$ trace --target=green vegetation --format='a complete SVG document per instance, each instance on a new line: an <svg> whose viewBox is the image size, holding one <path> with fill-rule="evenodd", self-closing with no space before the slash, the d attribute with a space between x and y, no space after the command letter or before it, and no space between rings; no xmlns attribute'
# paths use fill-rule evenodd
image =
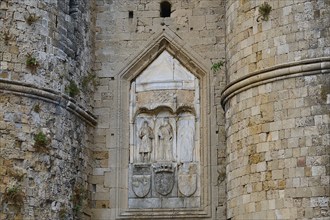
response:
<svg viewBox="0 0 330 220"><path fill-rule="evenodd" d="M269 19L269 15L272 9L272 7L266 2L263 3L263 4L259 6L258 10L259 12L259 16L258 16L257 20L258 22L260 18L262 20L264 21L268 21Z"/></svg>
<svg viewBox="0 0 330 220"><path fill-rule="evenodd" d="M211 70L213 70L214 74L215 73L220 70L221 70L222 66L223 67L225 63L226 62L222 60L218 62L217 62L212 65Z"/></svg>
<svg viewBox="0 0 330 220"><path fill-rule="evenodd" d="M10 30L6 30L2 32L2 38L4 41L5 45L7 45L10 43L8 42L15 39L14 35L13 35L8 31Z"/></svg>
<svg viewBox="0 0 330 220"><path fill-rule="evenodd" d="M7 188L3 195L3 198L2 203L9 203L13 204L16 208L21 209L22 205L23 207L25 195L19 185L16 185L9 188Z"/></svg>
<svg viewBox="0 0 330 220"><path fill-rule="evenodd" d="M69 96L73 98L79 94L80 92L80 91L77 85L74 81L70 81L69 85L66 86L65 91Z"/></svg>
<svg viewBox="0 0 330 220"><path fill-rule="evenodd" d="M83 76L82 83L82 87L83 89L87 89L88 87L88 85L92 84L94 87L96 84L96 75L91 73L89 73L89 74L84 77Z"/></svg>
<svg viewBox="0 0 330 220"><path fill-rule="evenodd" d="M48 151L47 147L50 141L49 140L46 135L42 132L40 130L40 132L36 134L34 138L35 142L34 147L35 148L37 152L43 152L47 153L49 150Z"/></svg>
<svg viewBox="0 0 330 220"><path fill-rule="evenodd" d="M80 186L81 187L76 187L74 188L71 200L73 204L73 211L74 211L76 215L80 213L82 209L83 205L83 201L87 199L87 190Z"/></svg>
<svg viewBox="0 0 330 220"><path fill-rule="evenodd" d="M34 70L39 66L39 64L37 60L31 53L27 53L26 58L27 56L26 63L27 67L28 67Z"/></svg>
<svg viewBox="0 0 330 220"><path fill-rule="evenodd" d="M34 112L39 113L41 110L40 104L38 103L34 105L33 110Z"/></svg>
<svg viewBox="0 0 330 220"><path fill-rule="evenodd" d="M59 219L62 220L66 219L67 213L67 209L64 207L62 207L59 212Z"/></svg>
<svg viewBox="0 0 330 220"><path fill-rule="evenodd" d="M31 25L39 19L41 17L38 16L34 13L29 13L29 16L25 17L25 19L28 25Z"/></svg>

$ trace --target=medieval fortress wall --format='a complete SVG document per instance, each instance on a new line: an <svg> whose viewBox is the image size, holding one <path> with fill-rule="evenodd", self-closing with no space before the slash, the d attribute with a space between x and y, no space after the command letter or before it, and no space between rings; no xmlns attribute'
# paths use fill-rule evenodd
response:
<svg viewBox="0 0 330 220"><path fill-rule="evenodd" d="M161 17L161 0L46 0L1 0L0 6L0 219L200 219L320 219L329 217L330 160L329 156L330 52L329 20L330 4L328 0L282 0L268 1L272 8L268 20L260 20L258 10L264 1L257 0L170 0L171 10L170 17ZM212 64L225 60L225 65L218 71L211 70ZM162 143L160 132L166 126L168 143ZM46 139L45 145L38 143L37 137ZM189 153L185 154L179 146L187 147ZM142 133L147 128L147 141ZM161 151L165 145L171 150Z"/></svg>
<svg viewBox="0 0 330 220"><path fill-rule="evenodd" d="M0 52L0 180L0 192L1 198L0 219L59 219L59 215L71 217L79 208L80 201L73 202L71 198L80 194L81 190L87 187L87 175L90 171L92 166L90 162L91 153L88 149L91 143L92 125L96 123L95 118L88 112L92 110L91 81L83 86L83 79L91 73L92 61L92 46L93 40L92 29L91 5L89 1L79 1L80 6L74 4L70 6L68 1L31 1L12 0L0 2L0 25L1 29Z"/></svg>
<svg viewBox="0 0 330 220"><path fill-rule="evenodd" d="M227 146L227 218L266 219L302 219L323 218L329 215L329 103L329 87L330 83L329 70L329 56L330 52L329 31L325 26L329 27L329 1L275 1L269 2L273 8L267 21L256 22L257 13L255 9L262 1L228 1L226 6L227 18L227 67L228 85L223 94L222 101L225 106Z"/></svg>

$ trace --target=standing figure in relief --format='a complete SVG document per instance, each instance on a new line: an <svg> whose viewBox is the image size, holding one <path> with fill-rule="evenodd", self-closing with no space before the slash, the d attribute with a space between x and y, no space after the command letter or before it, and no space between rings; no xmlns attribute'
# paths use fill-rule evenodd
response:
<svg viewBox="0 0 330 220"><path fill-rule="evenodd" d="M139 148L140 160L142 162L149 162L150 160L152 148L152 139L154 139L154 136L153 131L150 126L149 126L147 121L144 121L143 124L138 133L139 138L141 139Z"/></svg>
<svg viewBox="0 0 330 220"><path fill-rule="evenodd" d="M173 135L173 131L172 127L169 123L169 118L165 117L167 118L164 118L164 124L159 127L158 136L159 141L158 152L158 159L164 160L167 161L171 161L173 157L172 154L172 149Z"/></svg>

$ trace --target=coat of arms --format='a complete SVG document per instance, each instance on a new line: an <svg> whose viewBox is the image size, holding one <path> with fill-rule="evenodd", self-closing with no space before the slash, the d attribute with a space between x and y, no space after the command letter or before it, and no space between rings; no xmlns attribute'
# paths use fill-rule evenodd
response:
<svg viewBox="0 0 330 220"><path fill-rule="evenodd" d="M172 190L174 186L175 179L174 178L174 171L171 164L169 165L165 165L163 164L161 165L155 169L155 190L160 194L164 196L168 195Z"/></svg>
<svg viewBox="0 0 330 220"><path fill-rule="evenodd" d="M149 193L151 184L151 179L150 175L133 175L132 178L132 187L133 191L137 197L143 198L144 197Z"/></svg>

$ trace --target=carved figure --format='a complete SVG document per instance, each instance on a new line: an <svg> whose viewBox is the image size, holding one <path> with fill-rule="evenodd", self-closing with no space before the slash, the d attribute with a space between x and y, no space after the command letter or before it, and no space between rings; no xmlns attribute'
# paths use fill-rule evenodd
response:
<svg viewBox="0 0 330 220"><path fill-rule="evenodd" d="M157 150L158 152L158 159L168 161L172 160L172 155L173 135L173 131L172 127L169 123L169 119L168 118L164 118L164 123L159 128L158 135L159 145Z"/></svg>
<svg viewBox="0 0 330 220"><path fill-rule="evenodd" d="M149 162L150 160L152 149L152 139L154 139L154 136L152 128L149 126L147 121L144 121L143 124L138 133L139 138L141 139L139 148L140 160L142 162Z"/></svg>

